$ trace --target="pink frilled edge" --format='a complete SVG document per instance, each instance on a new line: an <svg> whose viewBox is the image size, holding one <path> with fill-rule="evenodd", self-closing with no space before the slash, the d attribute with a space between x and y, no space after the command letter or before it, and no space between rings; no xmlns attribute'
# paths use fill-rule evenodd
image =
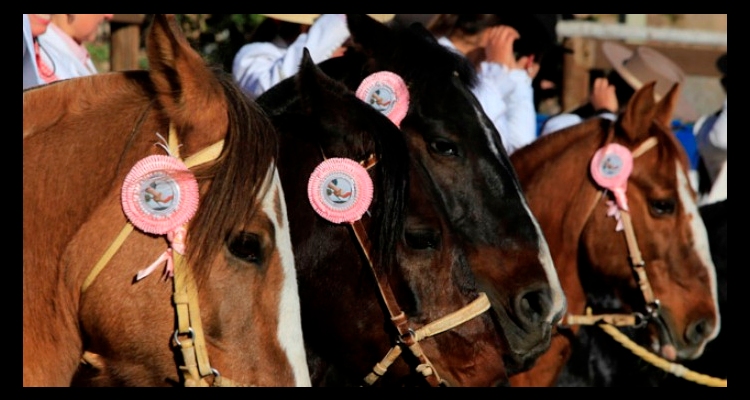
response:
<svg viewBox="0 0 750 400"><path fill-rule="evenodd" d="M352 222L359 220L368 209L371 203L373 195L373 183L366 169L358 163L350 159L344 158L330 158L318 165L311 175L308 182L308 196L311 206L320 216L333 223Z"/></svg>
<svg viewBox="0 0 750 400"><path fill-rule="evenodd" d="M407 113L409 105L409 94L407 86L400 76L390 71L380 71L369 76L362 81L356 92L356 96L388 117L398 127Z"/></svg>
<svg viewBox="0 0 750 400"><path fill-rule="evenodd" d="M593 156L590 167L590 171L593 178L598 185L613 192L618 207L623 210L628 211L628 206L626 194L627 185L627 181L633 169L633 159L631 151L623 146L615 143L611 143L599 149Z"/></svg>
<svg viewBox="0 0 750 400"><path fill-rule="evenodd" d="M121 193L121 200L124 213L133 225L144 232L160 235L170 233L189 221L197 210L199 199L198 184L193 174L182 161L174 157L163 155L152 155L141 160L133 167L124 180Z"/></svg>

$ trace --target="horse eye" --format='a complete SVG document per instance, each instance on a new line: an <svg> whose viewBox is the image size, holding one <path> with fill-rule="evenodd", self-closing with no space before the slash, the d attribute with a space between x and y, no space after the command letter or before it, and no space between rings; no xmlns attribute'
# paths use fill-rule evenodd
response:
<svg viewBox="0 0 750 400"><path fill-rule="evenodd" d="M412 248L421 250L431 248L438 248L440 241L439 234L437 231L429 230L421 230L417 231L405 231L405 239L408 246Z"/></svg>
<svg viewBox="0 0 750 400"><path fill-rule="evenodd" d="M440 154L448 156L454 156L458 155L458 150L456 145L452 142L447 140L442 139L438 139L430 142L430 146L432 150Z"/></svg>
<svg viewBox="0 0 750 400"><path fill-rule="evenodd" d="M260 236L252 233L243 232L230 239L228 246L229 251L236 257L251 263L260 263L262 258L262 248Z"/></svg>
<svg viewBox="0 0 750 400"><path fill-rule="evenodd" d="M667 199L665 200L649 200L649 204L651 212L655 216L661 216L674 214L676 203L674 199Z"/></svg>

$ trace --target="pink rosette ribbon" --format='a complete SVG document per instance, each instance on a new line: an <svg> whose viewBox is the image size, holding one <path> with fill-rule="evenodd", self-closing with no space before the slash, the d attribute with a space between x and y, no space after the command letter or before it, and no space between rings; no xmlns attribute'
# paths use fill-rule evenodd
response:
<svg viewBox="0 0 750 400"><path fill-rule="evenodd" d="M368 104L388 117L398 127L407 113L409 105L409 91L403 79L398 75L389 71L381 71L370 75L362 81L356 92L356 96Z"/></svg>

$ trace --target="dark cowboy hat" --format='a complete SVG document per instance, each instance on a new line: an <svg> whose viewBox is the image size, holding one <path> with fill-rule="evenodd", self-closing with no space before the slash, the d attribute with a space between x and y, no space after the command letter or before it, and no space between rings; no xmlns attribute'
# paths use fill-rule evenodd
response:
<svg viewBox="0 0 750 400"><path fill-rule="evenodd" d="M559 18L557 14L506 13L496 14L501 24L510 26L516 29L519 33L520 37L514 44L514 51L520 55L529 55L533 54L539 56L543 55L555 48L559 46L556 31L556 25Z"/></svg>
<svg viewBox="0 0 750 400"><path fill-rule="evenodd" d="M685 75L680 67L661 53L649 47L639 46L633 50L614 42L602 42L602 51L612 66L623 79L636 91L649 82L656 81L655 92L656 100L660 100L672 87L676 83L684 85ZM697 112L686 100L685 96L681 94L675 107L674 116L679 119L687 121L694 121L697 117Z"/></svg>
<svg viewBox="0 0 750 400"><path fill-rule="evenodd" d="M727 75L727 54L726 52L718 58L716 64L718 69L723 75Z"/></svg>

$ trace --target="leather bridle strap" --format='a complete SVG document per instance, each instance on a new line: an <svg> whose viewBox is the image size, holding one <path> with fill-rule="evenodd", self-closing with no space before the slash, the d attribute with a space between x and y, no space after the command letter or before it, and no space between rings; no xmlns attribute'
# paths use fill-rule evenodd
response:
<svg viewBox="0 0 750 400"><path fill-rule="evenodd" d="M186 386L192 387L203 386L240 386L227 378L222 377L217 370L211 367L208 358L198 301L198 290L191 270L188 266L184 256L175 251L171 251L174 262L174 287L173 300L176 312L177 328L173 337L175 344L180 347L182 353L184 365L178 367L183 376ZM128 221L125 226L98 261L85 279L81 289L82 295L92 283L122 245L133 229L133 225ZM214 160L219 156L225 141L221 140L201 150L184 160L184 164L189 168ZM179 148L175 125L170 123L168 143L170 153L179 159ZM86 351L82 357L83 362L97 356L93 353ZM214 377L213 384L209 385L206 380L209 375ZM180 341L179 336L188 336Z"/></svg>
<svg viewBox="0 0 750 400"><path fill-rule="evenodd" d="M659 310L659 303L654 294L645 270L645 264L637 242L630 214L627 210L619 209L620 214L632 267L639 287L644 297L647 311L650 317L657 318ZM588 308L586 315L575 315L569 314L559 322L561 326L580 325L593 325L603 321L617 326L641 326L647 321L641 313L624 314L612 314L592 315ZM640 156L648 150L654 147L658 142L657 137L651 136L638 146L632 153L634 159ZM588 219L596 204L604 197L604 192L600 191L589 210Z"/></svg>
<svg viewBox="0 0 750 400"><path fill-rule="evenodd" d="M399 336L399 340L410 349L419 362L418 371L423 374L425 378L431 386L438 386L443 382L432 364L422 350L420 345L416 339L414 332L409 326L405 313L401 310L397 302L389 284L386 275L376 270L370 256L371 243L360 219L349 224L354 232L355 236L367 259L368 264L375 277L379 291L389 313L391 321L397 330Z"/></svg>
<svg viewBox="0 0 750 400"><path fill-rule="evenodd" d="M433 336L453 328L487 311L490 307L490 303L486 294L482 292L477 298L464 308L447 315L420 328L415 331L415 340L418 342L425 338ZM384 375L390 365L402 354L402 348L398 345L390 349L382 361L376 364L371 373L365 378L365 382L369 385L374 384L377 379Z"/></svg>

